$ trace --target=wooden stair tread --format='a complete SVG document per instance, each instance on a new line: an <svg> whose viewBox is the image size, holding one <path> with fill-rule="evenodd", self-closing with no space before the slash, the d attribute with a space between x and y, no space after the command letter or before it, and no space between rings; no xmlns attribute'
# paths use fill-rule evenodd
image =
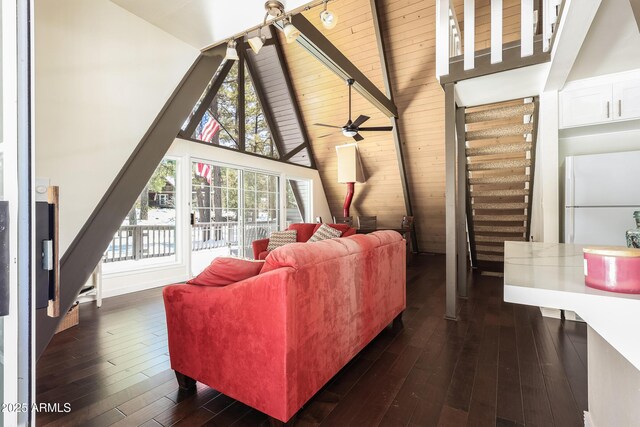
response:
<svg viewBox="0 0 640 427"><path fill-rule="evenodd" d="M525 241L525 237L513 236L490 236L476 235L475 238L476 242L497 243L501 243L507 241Z"/></svg>
<svg viewBox="0 0 640 427"><path fill-rule="evenodd" d="M524 209L528 207L528 203L519 203L507 202L501 203L495 202L497 203L476 203L472 204L472 209L485 210L492 210L513 209Z"/></svg>
<svg viewBox="0 0 640 427"><path fill-rule="evenodd" d="M479 253L487 252L494 253L504 253L504 247L503 245L497 246L489 246L479 245L477 246L476 247L476 251Z"/></svg>
<svg viewBox="0 0 640 427"><path fill-rule="evenodd" d="M531 167L531 159L515 159L513 160L500 160L483 162L479 162L467 163L467 170L472 171L483 171L501 169L511 169L527 167Z"/></svg>
<svg viewBox="0 0 640 427"><path fill-rule="evenodd" d="M518 189L496 190L474 190L472 187L470 190L470 195L472 198L485 197L492 197L515 196L529 196L529 189Z"/></svg>
<svg viewBox="0 0 640 427"><path fill-rule="evenodd" d="M481 225L473 227L476 232L482 232L505 233L515 233L520 232L524 233L526 231L526 227L522 226L485 226L487 225L479 226Z"/></svg>
<svg viewBox="0 0 640 427"><path fill-rule="evenodd" d="M471 141L483 139L489 139L502 137L523 135L532 133L533 129L533 123L526 123L524 124L515 124L506 126L494 127L478 130L466 132L466 140Z"/></svg>
<svg viewBox="0 0 640 427"><path fill-rule="evenodd" d="M490 176L486 176L474 178L468 178L469 185L482 184L502 184L521 183L530 182L530 175L521 174L519 175Z"/></svg>
<svg viewBox="0 0 640 427"><path fill-rule="evenodd" d="M519 105L489 109L482 111L467 113L465 116L465 123L475 123L522 116L533 114L535 106L534 103L530 102Z"/></svg>
<svg viewBox="0 0 640 427"><path fill-rule="evenodd" d="M529 142L522 143L512 143L498 144L481 147L466 148L466 156L474 156L494 154L501 154L522 152L524 151L531 150L533 144Z"/></svg>
<svg viewBox="0 0 640 427"><path fill-rule="evenodd" d="M480 261L488 261L503 262L504 260L503 256L495 255L490 255L478 253L475 257Z"/></svg>
<svg viewBox="0 0 640 427"><path fill-rule="evenodd" d="M505 222L526 221L527 219L527 215L473 215L473 221L478 222Z"/></svg>

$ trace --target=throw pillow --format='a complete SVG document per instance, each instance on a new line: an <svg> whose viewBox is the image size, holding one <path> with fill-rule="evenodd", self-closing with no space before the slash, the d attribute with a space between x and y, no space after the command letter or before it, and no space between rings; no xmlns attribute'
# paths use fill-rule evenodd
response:
<svg viewBox="0 0 640 427"><path fill-rule="evenodd" d="M210 265L197 276L187 282L187 284L191 284L207 286L224 286L238 282L254 276L258 274L264 265L264 261L257 261L228 257L218 257L213 260Z"/></svg>
<svg viewBox="0 0 640 427"><path fill-rule="evenodd" d="M328 239L339 237L342 235L342 232L325 224L322 224L311 237L308 242L315 242Z"/></svg>
<svg viewBox="0 0 640 427"><path fill-rule="evenodd" d="M272 233L269 239L269 243L267 249L269 252L277 248L285 245L291 243L296 243L297 231L295 230L286 230Z"/></svg>

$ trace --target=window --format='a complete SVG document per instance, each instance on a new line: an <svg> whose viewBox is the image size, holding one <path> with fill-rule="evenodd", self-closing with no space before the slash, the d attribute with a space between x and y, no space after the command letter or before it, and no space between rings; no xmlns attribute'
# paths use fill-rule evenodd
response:
<svg viewBox="0 0 640 427"><path fill-rule="evenodd" d="M296 223L309 221L310 209L310 192L311 184L309 180L305 180L287 179L286 192L286 201L287 205L286 216L286 220L287 226L293 223Z"/></svg>
<svg viewBox="0 0 640 427"><path fill-rule="evenodd" d="M276 147L270 131L253 82L246 68L245 69L245 79L244 77L245 93L245 151L254 153L273 158L279 158L278 151Z"/></svg>
<svg viewBox="0 0 640 427"><path fill-rule="evenodd" d="M271 232L279 229L280 212L279 205L279 177L275 175L237 168L217 165L206 162L192 162L192 255L191 261L193 274L197 274L216 257L228 255L253 258L252 244L254 240L268 237Z"/></svg>
<svg viewBox="0 0 640 427"><path fill-rule="evenodd" d="M152 258L175 259L176 249L176 171L177 161L168 159L164 159L159 165L145 188L137 200L112 240L103 257L105 263L128 261L137 261Z"/></svg>
<svg viewBox="0 0 640 427"><path fill-rule="evenodd" d="M217 92L190 136L192 139L234 149L242 149L247 152L253 153L272 158L279 158L279 154L253 81L244 61L244 56L240 54L240 60L234 62L225 75L224 67L216 75L215 80L218 76L223 79ZM204 101L206 93L214 86L211 82L205 93L201 98L198 105ZM182 130L187 130L189 126L185 124ZM196 113L197 107L193 110L192 115Z"/></svg>
<svg viewBox="0 0 640 427"><path fill-rule="evenodd" d="M249 171L245 171L243 175L244 177L243 184L244 204L243 208L244 226L245 232L244 236L245 256L253 259L252 241L268 237L272 231L277 231L279 227L279 188L278 184L279 178L274 175Z"/></svg>

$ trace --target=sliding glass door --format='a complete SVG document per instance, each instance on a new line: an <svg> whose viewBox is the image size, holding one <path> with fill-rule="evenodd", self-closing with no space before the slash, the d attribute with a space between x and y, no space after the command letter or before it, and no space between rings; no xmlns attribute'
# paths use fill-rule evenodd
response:
<svg viewBox="0 0 640 427"><path fill-rule="evenodd" d="M219 165L209 162L193 161L191 172L191 247L191 269L193 275L199 274L214 258L221 256L233 256L253 258L252 242L257 239L269 237L270 232L278 229L280 220L279 195L279 176L245 169Z"/></svg>
<svg viewBox="0 0 640 427"><path fill-rule="evenodd" d="M254 258L252 243L254 240L267 238L272 231L277 231L279 227L280 210L279 207L279 177L274 175L251 171L243 171L243 198L244 202L242 210L243 211L244 251L243 255L247 258Z"/></svg>

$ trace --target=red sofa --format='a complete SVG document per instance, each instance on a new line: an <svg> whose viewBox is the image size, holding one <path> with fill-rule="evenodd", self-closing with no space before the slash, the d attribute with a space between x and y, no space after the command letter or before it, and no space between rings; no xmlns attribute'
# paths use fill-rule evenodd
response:
<svg viewBox="0 0 640 427"><path fill-rule="evenodd" d="M280 421L287 422L311 397L393 320L395 326L401 326L401 314L406 306L405 240L395 231L380 231L374 233L308 243L293 243L270 252L261 274L225 287L210 287L184 284L167 286L163 291L167 320L169 348L171 364L182 388L191 388L199 381Z"/></svg>
<svg viewBox="0 0 640 427"><path fill-rule="evenodd" d="M313 223L293 223L286 230L297 230L296 241L299 242L307 242L315 232L319 228L321 224ZM264 260L269 253L267 250L269 242L269 238L252 241L253 252L255 260ZM356 229L350 227L346 224L325 224L341 231L342 233L341 237L347 237L356 234Z"/></svg>

